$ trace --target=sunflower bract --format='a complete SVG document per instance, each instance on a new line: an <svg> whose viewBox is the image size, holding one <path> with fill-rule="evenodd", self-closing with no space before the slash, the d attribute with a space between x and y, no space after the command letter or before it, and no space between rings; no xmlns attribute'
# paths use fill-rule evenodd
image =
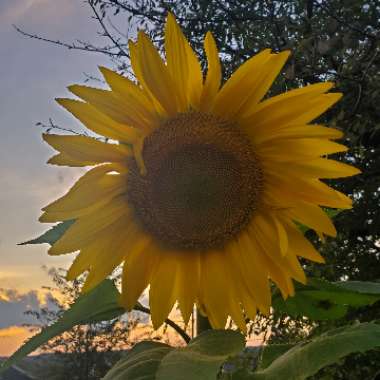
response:
<svg viewBox="0 0 380 380"><path fill-rule="evenodd" d="M44 139L59 153L48 161L56 165L93 167L75 183L68 193L43 209L42 222L54 222L75 219L74 223L48 252L55 255L79 251L68 273L69 280L88 270L84 292L96 286L118 266L123 265L121 302L131 310L148 285L153 326L159 327L177 302L186 323L195 305L208 317L213 327L223 329L229 316L244 331L246 317L253 319L258 311L268 313L271 305L270 280L278 286L284 298L294 294L293 280L305 283L306 277L297 257L323 263L323 259L296 226L299 222L313 229L320 235L336 236L335 227L321 207L351 208L352 201L320 180L354 175L360 171L350 166L328 159L326 155L347 150L344 146L333 141L343 136L339 130L309 123L339 100L341 93L328 93L333 83L319 83L262 100L286 61L289 52L274 54L266 50L249 59L221 86L221 65L213 36L208 32L204 44L209 68L204 79L199 61L173 17L169 14L165 31L166 63L161 57L147 36L140 32L136 43L130 43L131 63L137 79L136 83L106 68L100 68L110 89L106 90L76 85L68 88L82 100L58 99L59 103L95 133L112 140L106 142L85 136L44 135Z"/></svg>

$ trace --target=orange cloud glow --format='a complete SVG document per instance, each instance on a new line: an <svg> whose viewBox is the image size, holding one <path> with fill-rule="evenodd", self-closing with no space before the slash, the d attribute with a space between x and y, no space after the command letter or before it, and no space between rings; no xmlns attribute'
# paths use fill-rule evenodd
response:
<svg viewBox="0 0 380 380"><path fill-rule="evenodd" d="M18 326L11 326L0 330L0 356L8 356L13 353L16 349L20 347L23 342L30 337L35 334L35 331L31 331L30 329L24 327Z"/></svg>

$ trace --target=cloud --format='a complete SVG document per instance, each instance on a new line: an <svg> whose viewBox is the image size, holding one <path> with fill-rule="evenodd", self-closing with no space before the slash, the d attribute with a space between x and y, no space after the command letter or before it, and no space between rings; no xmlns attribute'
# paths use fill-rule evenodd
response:
<svg viewBox="0 0 380 380"><path fill-rule="evenodd" d="M28 13L32 7L41 3L46 2L46 0L4 0L1 4L0 8L1 16L1 20L12 22L17 21L21 17Z"/></svg>
<svg viewBox="0 0 380 380"><path fill-rule="evenodd" d="M34 17L38 16L39 20L48 19L53 15L57 13L57 6L59 6L59 10L60 14L63 10L64 15L67 11L71 11L73 3L72 1L59 1L58 5L58 1L44 0L1 0L0 5L0 21L10 23L14 23L26 18L32 13Z"/></svg>
<svg viewBox="0 0 380 380"><path fill-rule="evenodd" d="M21 272L15 271L10 271L0 270L0 289L13 287L12 283L17 284L23 276ZM3 296L3 295L1 291L0 292L0 300ZM0 249L1 247L2 241L0 237Z"/></svg>
<svg viewBox="0 0 380 380"><path fill-rule="evenodd" d="M0 338L13 338L22 335L28 334L30 330L24 327L18 326L12 326L2 329L0 329Z"/></svg>
<svg viewBox="0 0 380 380"><path fill-rule="evenodd" d="M19 291L12 289L0 289L0 330L12 326L19 326L25 324L38 324L38 320L33 316L25 313L29 311L37 311L44 307L48 307L50 310L55 308L50 292L45 292L32 290L26 293L20 293Z"/></svg>

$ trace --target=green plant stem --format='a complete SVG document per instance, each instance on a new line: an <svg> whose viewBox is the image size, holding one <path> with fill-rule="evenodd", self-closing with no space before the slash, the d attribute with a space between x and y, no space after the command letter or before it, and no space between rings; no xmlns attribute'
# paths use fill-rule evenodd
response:
<svg viewBox="0 0 380 380"><path fill-rule="evenodd" d="M197 336L201 333L207 330L211 330L212 328L208 318L202 315L201 314L197 308L196 313L196 322L197 329L196 327Z"/></svg>

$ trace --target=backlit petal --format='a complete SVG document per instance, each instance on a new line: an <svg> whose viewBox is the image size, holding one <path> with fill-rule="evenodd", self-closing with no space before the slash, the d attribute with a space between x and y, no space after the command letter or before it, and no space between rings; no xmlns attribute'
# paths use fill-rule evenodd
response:
<svg viewBox="0 0 380 380"><path fill-rule="evenodd" d="M100 163L113 162L117 162L124 163L127 159L127 157L132 155L131 149L127 146L105 143L90 137L75 135L63 135L43 134L43 139L56 150L61 153L49 159L48 163L57 165L78 166L82 166L95 165Z"/></svg>
<svg viewBox="0 0 380 380"><path fill-rule="evenodd" d="M207 58L207 73L204 86L203 88L200 106L201 111L207 112L211 110L215 101L217 94L221 84L222 76L222 70L220 61L218 51L215 40L213 36L210 32L207 32L204 43L204 46Z"/></svg>

